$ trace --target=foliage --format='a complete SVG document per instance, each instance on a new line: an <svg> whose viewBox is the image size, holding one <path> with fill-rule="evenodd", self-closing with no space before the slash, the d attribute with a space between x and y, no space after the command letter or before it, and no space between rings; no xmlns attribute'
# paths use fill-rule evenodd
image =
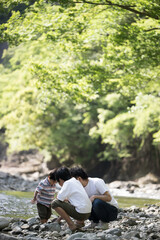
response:
<svg viewBox="0 0 160 240"><path fill-rule="evenodd" d="M140 151L145 141L151 133L153 140L154 148L158 150L160 135L160 83L159 79L160 73L159 39L160 35L159 20L159 2L155 0L150 3L146 0L136 1L132 0L124 1L115 0L109 1L82 1L78 4L74 1L60 1L56 6L54 1L25 1L16 1L16 4L22 3L26 5L24 11L13 11L7 22L1 25L0 29L2 42L7 40L10 44L10 48L3 54L3 64L1 64L1 86L2 92L0 105L1 111L1 127L6 127L6 134L11 150L26 149L32 147L37 147L41 149L45 149L62 161L70 160L84 164L92 161L121 159L133 155L135 151ZM15 2L10 0L1 4L1 8L7 8L9 13Z"/></svg>

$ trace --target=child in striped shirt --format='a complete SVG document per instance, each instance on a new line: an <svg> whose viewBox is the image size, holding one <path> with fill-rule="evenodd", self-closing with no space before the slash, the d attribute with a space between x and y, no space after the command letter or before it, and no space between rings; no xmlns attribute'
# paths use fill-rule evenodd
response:
<svg viewBox="0 0 160 240"><path fill-rule="evenodd" d="M55 174L56 170L54 168L54 170L50 172L48 176L43 180L42 179L35 190L34 197L31 201L31 203L37 203L37 206L38 214L40 218L40 222L42 223L46 223L51 216L52 211L51 210L51 202L53 201L55 193L56 187L55 188L56 181Z"/></svg>

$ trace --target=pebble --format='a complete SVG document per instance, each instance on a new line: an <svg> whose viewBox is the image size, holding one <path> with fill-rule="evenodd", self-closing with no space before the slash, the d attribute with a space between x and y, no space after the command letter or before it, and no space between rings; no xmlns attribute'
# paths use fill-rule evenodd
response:
<svg viewBox="0 0 160 240"><path fill-rule="evenodd" d="M95 229L83 229L73 234L72 233L67 226L63 220L61 224L49 221L49 222L45 224L40 224L39 219L34 217L26 220L22 219L10 219L10 222L6 217L0 218L0 239L3 240L52 240L115 240L151 240L153 239L160 240L160 220L159 215L157 215L160 211L160 206L156 205L147 206L141 209L140 208L132 207L125 209L120 209L119 212L120 217L115 221L109 223L109 228L105 230ZM89 220L86 220L86 226L89 222Z"/></svg>

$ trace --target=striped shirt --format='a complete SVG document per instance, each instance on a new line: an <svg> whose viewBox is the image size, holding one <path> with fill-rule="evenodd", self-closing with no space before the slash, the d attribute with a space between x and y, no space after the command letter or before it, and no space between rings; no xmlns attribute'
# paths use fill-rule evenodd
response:
<svg viewBox="0 0 160 240"><path fill-rule="evenodd" d="M55 188L56 190L55 184L53 185L50 184L48 180L48 178L47 176L44 180L40 181L40 182L37 187L36 190L38 192L37 197L37 203L39 203L46 206L46 207L50 207L51 206L51 202L53 201L55 193Z"/></svg>

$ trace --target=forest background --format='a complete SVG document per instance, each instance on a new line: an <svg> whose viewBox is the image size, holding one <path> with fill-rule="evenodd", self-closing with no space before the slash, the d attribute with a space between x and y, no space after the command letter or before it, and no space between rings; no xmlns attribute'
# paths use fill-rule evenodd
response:
<svg viewBox="0 0 160 240"><path fill-rule="evenodd" d="M139 176L143 176L149 172L159 175L160 171L160 56L160 0L110 0L71 1L64 0L60 1L48 0L1 0L0 7L0 38L3 55L0 60L0 114L1 144L8 144L8 152L32 149L37 149L43 153L46 161L54 161L57 165L64 164L69 166L73 164L80 164L91 172L100 171L102 175L107 174L109 180L120 179L134 179Z"/></svg>

